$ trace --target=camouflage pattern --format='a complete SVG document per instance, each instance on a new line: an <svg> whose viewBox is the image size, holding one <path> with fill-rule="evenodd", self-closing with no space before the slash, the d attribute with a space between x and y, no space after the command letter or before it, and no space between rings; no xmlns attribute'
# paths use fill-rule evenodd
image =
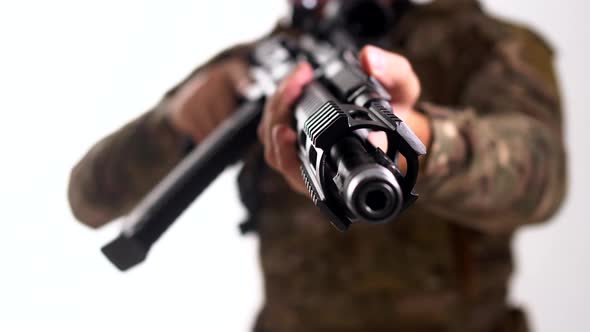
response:
<svg viewBox="0 0 590 332"><path fill-rule="evenodd" d="M170 98L185 84L208 66L219 63L231 56L245 57L249 49L248 45L238 45L219 54L202 66L196 69L176 86L169 90L155 107L95 144L71 171L68 197L72 211L77 219L92 227L99 227L110 221L127 214L151 188L155 186L186 154L192 144L189 138L181 134L173 128L168 115L167 109Z"/></svg>
<svg viewBox="0 0 590 332"><path fill-rule="evenodd" d="M174 130L169 122L165 112L165 102L162 102L152 110L132 121L114 133L104 138L93 147L72 170L70 184L68 190L68 196L72 210L76 218L93 227L98 227L130 211L142 196L148 191L184 157L184 147L185 139Z"/></svg>
<svg viewBox="0 0 590 332"><path fill-rule="evenodd" d="M347 233L336 233L306 197L290 194L281 177L266 168L258 187L252 188L261 198L256 214L260 239L260 253L265 283L265 303L256 325L256 331L527 331L525 317L507 303L507 289L513 266L510 246L514 230L520 225L544 221L559 207L565 191L565 172L560 103L552 67L552 52L542 40L529 30L493 19L483 13L476 1L438 0L429 5L410 9L391 35L391 49L408 57L421 81L423 90L419 109L430 116L433 132L433 140L418 183L419 201L395 222L384 226L356 225ZM245 168L243 178L257 170Z"/></svg>
<svg viewBox="0 0 590 332"><path fill-rule="evenodd" d="M264 304L254 328L257 332L323 331L488 332L528 331L523 312L507 304L508 283L513 269L511 241L517 226L545 221L557 210L565 193L565 161L560 103L552 63L552 51L539 37L528 29L489 18L473 0L438 0L430 4L413 7L404 16L391 34L391 49L409 58L422 83L423 91L418 109L430 116L433 133L432 145L423 165L418 185L420 200L395 222L385 225L354 225L349 232L337 233L308 198L291 192L281 176L263 165L261 147L254 148L248 156L239 180L241 192L256 221L260 242L260 256L265 285ZM87 177L105 181L96 172L115 180L121 172L134 173L133 178L148 179L151 171L141 166L142 159L128 160L124 170L112 169L105 160L122 147L131 149L134 145L130 141L115 148L112 139L100 143L82 160L72 178L73 205L76 195L93 183L82 180ZM118 206L137 201L139 190L127 189ZM94 183L97 197L117 191ZM114 134L119 142L131 140L128 128ZM176 148L167 154L168 162L177 160ZM157 149L159 143L154 142L160 160L165 152Z"/></svg>

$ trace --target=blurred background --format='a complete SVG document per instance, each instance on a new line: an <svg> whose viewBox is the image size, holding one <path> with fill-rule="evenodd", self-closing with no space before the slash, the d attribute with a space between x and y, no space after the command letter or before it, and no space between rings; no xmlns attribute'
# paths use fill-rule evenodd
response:
<svg viewBox="0 0 590 332"><path fill-rule="evenodd" d="M261 283L258 269L256 237L240 237L236 226L246 216L238 201L235 182L236 167L225 173L157 244L146 263L122 275L99 253L99 247L119 233L118 224L94 232L78 224L70 214L66 198L66 187L70 168L95 141L155 104L163 92L213 54L237 42L251 40L268 31L287 8L284 0L148 1L0 0L0 197L0 331L200 331L248 331L261 301ZM555 46L566 109L571 183L568 200L553 222L521 231L515 244L518 270L512 285L512 301L527 306L535 331L590 331L590 264L589 257L590 215L587 202L590 162L586 149L590 143L588 86L590 50L588 43L590 7L586 1L484 0L485 8L497 15L534 26Z"/></svg>

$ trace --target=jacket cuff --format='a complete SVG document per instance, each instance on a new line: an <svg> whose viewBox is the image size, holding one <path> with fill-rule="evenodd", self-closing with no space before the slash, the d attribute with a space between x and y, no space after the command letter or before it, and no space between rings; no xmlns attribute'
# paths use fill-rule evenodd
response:
<svg viewBox="0 0 590 332"><path fill-rule="evenodd" d="M473 113L469 110L452 109L447 107L440 106L430 103L420 103L417 108L421 112L428 116L430 123L432 133L431 144L423 163L417 185L420 191L426 192L436 189L444 179L461 169L467 164L469 156L469 151L465 132L462 130L471 119Z"/></svg>

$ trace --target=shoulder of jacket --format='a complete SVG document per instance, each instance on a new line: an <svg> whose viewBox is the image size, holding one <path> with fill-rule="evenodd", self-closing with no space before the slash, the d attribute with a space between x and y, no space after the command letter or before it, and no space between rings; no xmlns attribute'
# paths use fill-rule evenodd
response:
<svg viewBox="0 0 590 332"><path fill-rule="evenodd" d="M548 41L539 33L529 26L496 16L488 12L475 0L434 0L430 6L435 6L435 3L440 2L439 9L446 3L447 17L448 24L454 26L453 30L457 33L477 36L491 45L501 54L522 61L549 80L553 75L553 60L555 51Z"/></svg>
<svg viewBox="0 0 590 332"><path fill-rule="evenodd" d="M511 63L516 66L525 67L539 75L546 82L551 83L553 89L557 89L555 80L554 61L555 51L548 41L536 31L527 25L494 18L494 19L504 32L503 37L497 44L497 51Z"/></svg>
<svg viewBox="0 0 590 332"><path fill-rule="evenodd" d="M553 48L547 40L539 33L532 28L526 25L505 20L493 19L506 31L506 41L510 41L518 43L521 45L522 50L531 57L536 58L540 57L545 59L553 57L555 52Z"/></svg>

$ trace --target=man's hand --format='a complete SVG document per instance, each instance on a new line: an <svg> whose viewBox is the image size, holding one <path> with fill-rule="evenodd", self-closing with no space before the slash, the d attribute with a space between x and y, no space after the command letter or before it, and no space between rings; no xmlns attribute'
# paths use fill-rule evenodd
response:
<svg viewBox="0 0 590 332"><path fill-rule="evenodd" d="M297 134L291 126L293 111L292 106L301 94L304 88L312 79L313 73L309 64L303 63L298 66L281 84L275 94L267 102L261 123L258 129L258 136L265 148L265 158L269 166L281 173L292 188L299 193L307 194L307 190L304 184L299 170L300 162L297 156L296 144ZM391 95L395 114L408 124L425 145L429 145L431 138L431 133L428 119L422 114L415 111L414 106L420 94L420 83L409 62L402 56L371 46L367 46L361 51L360 61L365 71L379 80ZM383 132L372 132L369 137L371 142L385 151L387 150L387 141ZM403 162L399 164L403 171L405 166Z"/></svg>
<svg viewBox="0 0 590 332"><path fill-rule="evenodd" d="M186 84L182 85L167 101L167 108L170 121L178 131L193 138L194 142L200 142L210 133L237 108L236 101L240 91L248 82L247 65L244 61L237 59L229 59L213 65L189 80Z"/></svg>

